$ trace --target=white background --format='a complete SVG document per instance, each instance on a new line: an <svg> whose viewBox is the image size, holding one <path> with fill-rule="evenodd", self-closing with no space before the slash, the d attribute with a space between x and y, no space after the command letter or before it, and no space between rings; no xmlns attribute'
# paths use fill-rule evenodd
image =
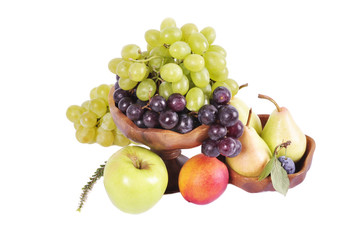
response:
<svg viewBox="0 0 361 240"><path fill-rule="evenodd" d="M0 1L0 82L1 125L0 142L0 195L0 239L226 239L230 238L245 239L307 239L326 238L359 239L360 194L360 100L359 95L361 75L361 10L359 1L194 1ZM311 168L304 182L289 191L286 197L274 192L250 194L230 184L220 199L203 207L186 202L179 193L164 196L154 208L140 215L130 215L117 210L108 199L101 180L93 189L81 213L76 212L81 188L99 165L108 159L119 148L80 144L76 141L74 128L65 116L66 107L73 104L80 104L89 98L89 90L103 83L114 83L115 78L107 69L108 60L120 56L121 46L133 42L145 49L144 31L158 27L165 17L174 17L179 27L188 22L196 23L199 29L210 25L217 30L216 43L227 49L227 64L231 77L241 83L250 83L238 95L258 113L270 113L275 108L271 103L257 98L258 93L267 94L289 109L304 132L315 139L317 145ZM199 148L183 152L189 157L198 153Z"/></svg>

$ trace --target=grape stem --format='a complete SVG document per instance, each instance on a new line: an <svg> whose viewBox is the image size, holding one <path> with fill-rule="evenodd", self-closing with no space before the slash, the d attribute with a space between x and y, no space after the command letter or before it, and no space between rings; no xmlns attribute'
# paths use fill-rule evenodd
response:
<svg viewBox="0 0 361 240"><path fill-rule="evenodd" d="M239 86L239 90L243 88L248 86L248 83L244 84Z"/></svg>
<svg viewBox="0 0 361 240"><path fill-rule="evenodd" d="M287 141L282 143L276 146L274 152L275 157L282 148L288 149L287 148L291 143L291 141L289 140Z"/></svg>
<svg viewBox="0 0 361 240"><path fill-rule="evenodd" d="M265 99L266 99L272 102L276 107L278 112L281 112L281 108L279 106L276 102L275 100L274 100L270 97L266 95L260 94L259 93L258 98Z"/></svg>
<svg viewBox="0 0 361 240"><path fill-rule="evenodd" d="M140 60L129 58L130 61L142 63L147 62L153 59L157 58L161 58L161 56L152 56L152 57L145 59L140 59Z"/></svg>

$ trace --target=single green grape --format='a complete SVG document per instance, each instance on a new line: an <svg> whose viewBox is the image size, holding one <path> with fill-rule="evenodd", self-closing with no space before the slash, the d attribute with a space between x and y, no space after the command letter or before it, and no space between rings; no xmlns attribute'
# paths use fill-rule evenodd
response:
<svg viewBox="0 0 361 240"><path fill-rule="evenodd" d="M210 84L210 78L208 70L205 68L204 68L200 71L196 72L192 72L190 73L191 77L192 80L196 87L203 88Z"/></svg>
<svg viewBox="0 0 361 240"><path fill-rule="evenodd" d="M212 92L212 89L211 84L208 84L204 87L200 89L202 90L204 94L209 96Z"/></svg>
<svg viewBox="0 0 361 240"><path fill-rule="evenodd" d="M80 125L77 129L76 132L76 139L81 143L93 143L95 139L96 135L96 127L88 128L86 128Z"/></svg>
<svg viewBox="0 0 361 240"><path fill-rule="evenodd" d="M177 82L173 82L172 85L172 92L175 93L179 93L185 96L189 89L189 81L187 77L183 73L183 76L181 80Z"/></svg>
<svg viewBox="0 0 361 240"><path fill-rule="evenodd" d="M87 111L82 114L80 118L80 124L84 127L88 128L95 127L97 123L97 115L91 111Z"/></svg>
<svg viewBox="0 0 361 240"><path fill-rule="evenodd" d="M160 68L164 65L166 60L165 59L164 57L157 57L150 59L148 63L149 68L153 71L157 71L158 72Z"/></svg>
<svg viewBox="0 0 361 240"><path fill-rule="evenodd" d="M190 35L188 39L188 43L191 48L192 52L201 55L208 50L209 46L209 44L207 40L204 35L198 32L195 32Z"/></svg>
<svg viewBox="0 0 361 240"><path fill-rule="evenodd" d="M108 97L110 90L110 86L107 84L103 84L99 85L96 89L96 94L98 98L101 98L107 101L108 101Z"/></svg>
<svg viewBox="0 0 361 240"><path fill-rule="evenodd" d="M121 133L117 133L116 131L113 131L114 138L113 145L122 146L120 147L128 146L130 144L130 140L125 136Z"/></svg>
<svg viewBox="0 0 361 240"><path fill-rule="evenodd" d="M94 99L97 98L97 89L95 86L90 92L90 99Z"/></svg>
<svg viewBox="0 0 361 240"><path fill-rule="evenodd" d="M108 67L110 71L111 72L115 74L116 74L116 70L117 66L119 63L120 62L122 61L122 58L115 58L111 60L110 60L108 64Z"/></svg>
<svg viewBox="0 0 361 240"><path fill-rule="evenodd" d="M188 42L188 40L189 36L193 33L198 32L198 29L196 25L192 23L186 23L188 24L184 24L181 28L182 34L182 39L187 42Z"/></svg>
<svg viewBox="0 0 361 240"><path fill-rule="evenodd" d="M116 130L116 126L110 112L108 112L102 117L102 121L100 127L105 130L110 131L114 130L115 128Z"/></svg>
<svg viewBox="0 0 361 240"><path fill-rule="evenodd" d="M160 75L162 79L168 82L176 82L180 81L183 75L183 73L182 68L178 65L174 63L168 63L164 65L163 65L160 70Z"/></svg>
<svg viewBox="0 0 361 240"><path fill-rule="evenodd" d="M207 51L207 52L211 52L212 51L217 52L221 54L225 57L227 56L227 54L226 50L222 47L218 45L210 45L208 50Z"/></svg>
<svg viewBox="0 0 361 240"><path fill-rule="evenodd" d="M174 58L182 60L188 55L191 53L191 49L187 43L183 41L179 41L175 42L170 46L169 51L170 55Z"/></svg>
<svg viewBox="0 0 361 240"><path fill-rule="evenodd" d="M118 84L120 88L127 91L133 89L138 83L139 82L133 81L132 80L128 78L126 79L119 79Z"/></svg>
<svg viewBox="0 0 361 240"><path fill-rule="evenodd" d="M189 71L194 72L198 72L202 70L205 66L205 61L203 57L201 55L197 54L189 54L184 60L184 65Z"/></svg>
<svg viewBox="0 0 361 240"><path fill-rule="evenodd" d="M231 79L228 79L224 81L229 87L232 94L232 96L234 96L238 93L239 89L239 85L238 84L235 80Z"/></svg>
<svg viewBox="0 0 361 240"><path fill-rule="evenodd" d="M112 131L108 131L98 127L96 137L96 142L100 145L104 147L107 147L113 145L114 140L114 136Z"/></svg>
<svg viewBox="0 0 361 240"><path fill-rule="evenodd" d="M151 97L154 96L155 93L157 88L156 84L153 80L148 78L140 82L140 83L137 88L136 94L139 100L140 99L142 101L146 101L150 100Z"/></svg>
<svg viewBox="0 0 361 240"><path fill-rule="evenodd" d="M95 98L97 99L92 99L89 104L89 110L94 113L95 113L98 118L102 117L107 111L107 105L104 100L100 98Z"/></svg>
<svg viewBox="0 0 361 240"><path fill-rule="evenodd" d="M204 95L203 91L199 88L197 87L193 87L193 88L189 90L186 96L186 102L187 102L186 106L188 110L197 112L204 104L205 98L204 100Z"/></svg>
<svg viewBox="0 0 361 240"><path fill-rule="evenodd" d="M226 81L224 80L228 79L228 69L227 67L221 71L215 73L209 72L210 74L210 78L215 81Z"/></svg>
<svg viewBox="0 0 361 240"><path fill-rule="evenodd" d="M129 78L131 80L137 82L139 82L143 80L147 77L149 73L147 65L145 63L135 62L131 64L128 70Z"/></svg>
<svg viewBox="0 0 361 240"><path fill-rule="evenodd" d="M217 52L206 52L204 55L205 64L209 72L216 73L221 71L226 68L226 61L225 57L221 54Z"/></svg>
<svg viewBox="0 0 361 240"><path fill-rule="evenodd" d="M149 45L153 47L159 46L163 45L162 44L160 40L160 31L158 30L152 29L145 31L145 36L144 36L146 41Z"/></svg>
<svg viewBox="0 0 361 240"><path fill-rule="evenodd" d="M129 73L128 75L130 64L131 66L132 62L127 60L121 60L123 61L119 62L116 68L116 72L115 73L120 77L118 78L124 79L129 78Z"/></svg>
<svg viewBox="0 0 361 240"><path fill-rule="evenodd" d="M122 58L126 60L132 59L134 60L139 59L140 55L141 55L141 51L140 47L135 44L128 44L123 47L121 53Z"/></svg>
<svg viewBox="0 0 361 240"><path fill-rule="evenodd" d="M212 44L216 38L216 33L215 29L209 26L207 27L206 27L199 32L202 33L205 37L210 45L211 44Z"/></svg>
<svg viewBox="0 0 361 240"><path fill-rule="evenodd" d="M179 28L175 27L168 27L161 30L160 35L160 39L161 43L167 44L169 45L175 43L176 41L180 41L182 38L182 32Z"/></svg>
<svg viewBox="0 0 361 240"><path fill-rule="evenodd" d="M223 86L229 89L230 92L231 90L231 89L225 81L219 81L215 82L212 86L212 94L214 90L218 87Z"/></svg>
<svg viewBox="0 0 361 240"><path fill-rule="evenodd" d="M66 116L68 120L74 123L79 122L81 116L86 110L85 108L77 105L72 105L68 107L66 112Z"/></svg>
<svg viewBox="0 0 361 240"><path fill-rule="evenodd" d="M87 110L89 110L89 108L90 100L88 100L84 101L81 105L81 107L82 107Z"/></svg>
<svg viewBox="0 0 361 240"><path fill-rule="evenodd" d="M155 56L166 57L171 57L170 52L169 54L169 49L165 47L162 45L163 46L155 47L150 51L150 52L149 56L151 57Z"/></svg>
<svg viewBox="0 0 361 240"><path fill-rule="evenodd" d="M160 26L160 30L162 30L168 27L176 27L176 23L174 19L169 17L167 18L166 18L161 22Z"/></svg>
<svg viewBox="0 0 361 240"><path fill-rule="evenodd" d="M167 100L169 96L173 93L172 88L172 83L170 82L162 82L159 86L159 95L163 97Z"/></svg>

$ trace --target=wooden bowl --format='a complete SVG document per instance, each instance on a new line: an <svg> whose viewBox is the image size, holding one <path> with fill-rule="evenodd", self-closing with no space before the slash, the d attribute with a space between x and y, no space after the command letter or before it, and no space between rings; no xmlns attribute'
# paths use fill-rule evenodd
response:
<svg viewBox="0 0 361 240"><path fill-rule="evenodd" d="M208 126L202 125L185 134L178 133L170 130L151 128L140 128L134 124L131 120L116 107L113 99L114 87L110 91L108 98L110 111L114 121L119 130L128 138L135 142L143 144L149 147L154 152L158 154L162 158L166 165L168 170L168 186L166 193L178 192L178 177L180 169L188 159L188 158L181 154L181 149L187 149L199 146L208 136Z"/></svg>
<svg viewBox="0 0 361 240"><path fill-rule="evenodd" d="M258 178L250 177L246 177L239 174L234 171L227 165L230 174L229 178L229 182L234 185L248 192L253 193L261 192L266 191L275 191L272 184L270 176L261 181L258 181ZM296 167L296 173L288 175L290 182L290 188L292 188L303 182L310 167L312 162L313 154L315 150L316 145L314 140L310 137L306 135L307 144L305 153L301 160L297 162ZM263 126L264 126L268 119L269 115L263 114L259 116Z"/></svg>

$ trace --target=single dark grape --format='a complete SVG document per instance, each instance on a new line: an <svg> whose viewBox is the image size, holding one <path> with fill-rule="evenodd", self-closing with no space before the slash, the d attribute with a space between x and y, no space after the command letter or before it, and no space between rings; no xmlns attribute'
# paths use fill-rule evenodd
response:
<svg viewBox="0 0 361 240"><path fill-rule="evenodd" d="M202 124L209 125L215 122L217 118L217 115L218 111L216 107L212 105L208 104L207 105L203 105L198 112L198 119Z"/></svg>
<svg viewBox="0 0 361 240"><path fill-rule="evenodd" d="M151 110L147 110L143 115L143 119L144 125L148 128L154 128L158 126L159 124L158 117L159 119L159 114Z"/></svg>
<svg viewBox="0 0 361 240"><path fill-rule="evenodd" d="M213 99L215 103L223 105L227 104L230 100L232 96L231 92L226 87L220 86L221 87L217 87L213 92Z"/></svg>
<svg viewBox="0 0 361 240"><path fill-rule="evenodd" d="M238 156L242 149L242 145L240 141L238 139L234 139L236 143L236 147L235 152L231 155L228 157L233 157L231 158Z"/></svg>
<svg viewBox="0 0 361 240"><path fill-rule="evenodd" d="M141 119L142 115L143 115L144 111L140 105L138 104L132 104L127 108L126 113L127 117L132 120L134 121L135 120Z"/></svg>
<svg viewBox="0 0 361 240"><path fill-rule="evenodd" d="M208 135L210 139L214 140L218 140L226 136L227 132L227 128L220 124L213 124L209 127L208 131Z"/></svg>
<svg viewBox="0 0 361 240"><path fill-rule="evenodd" d="M201 152L205 155L211 157L217 157L221 154L220 153L218 149L217 141L210 139L205 139L207 140L203 141L201 148Z"/></svg>
<svg viewBox="0 0 361 240"><path fill-rule="evenodd" d="M124 113L126 113L126 111L128 108L132 103L132 99L129 97L125 97L121 99L120 100L117 105L118 105L118 108Z"/></svg>
<svg viewBox="0 0 361 240"><path fill-rule="evenodd" d="M237 143L236 142L233 138L227 137L224 138L218 141L217 148L218 146L218 151L224 156L228 157L234 154L234 151L235 153Z"/></svg>
<svg viewBox="0 0 361 240"><path fill-rule="evenodd" d="M242 136L244 130L244 126L242 122L239 119L235 124L229 127L227 127L227 135L228 137L232 137L236 139L237 139Z"/></svg>
<svg viewBox="0 0 361 240"><path fill-rule="evenodd" d="M161 112L159 118L159 122L162 128L167 129L171 129L175 127L178 124L179 118L177 113L171 110L168 110Z"/></svg>
<svg viewBox="0 0 361 240"><path fill-rule="evenodd" d="M281 156L277 159L281 162L281 166L286 170L287 174L291 174L295 173L295 169L296 170L294 161L290 158L288 158L284 156Z"/></svg>
<svg viewBox="0 0 361 240"><path fill-rule="evenodd" d="M229 127L235 125L238 120L239 115L237 109L231 105L225 105L221 107L218 114L219 123L226 127Z"/></svg>
<svg viewBox="0 0 361 240"><path fill-rule="evenodd" d="M187 114L180 114L178 123L174 129L174 131L178 132L183 134L192 131L194 127L194 122L193 117L192 117Z"/></svg>
<svg viewBox="0 0 361 240"><path fill-rule="evenodd" d="M114 101L116 106L117 106L118 103L122 98L127 97L129 96L129 92L126 91L120 88L118 88L118 89L114 91L113 96Z"/></svg>
<svg viewBox="0 0 361 240"><path fill-rule="evenodd" d="M143 120L141 119L136 120L132 121L140 128L146 128L146 127Z"/></svg>
<svg viewBox="0 0 361 240"><path fill-rule="evenodd" d="M178 93L173 93L168 97L167 104L168 108L176 112L180 112L184 110L186 106L186 100L184 96L182 94Z"/></svg>
<svg viewBox="0 0 361 240"><path fill-rule="evenodd" d="M156 95L150 99L149 106L153 111L157 112L161 112L165 110L166 108L166 102L165 98L159 95Z"/></svg>

